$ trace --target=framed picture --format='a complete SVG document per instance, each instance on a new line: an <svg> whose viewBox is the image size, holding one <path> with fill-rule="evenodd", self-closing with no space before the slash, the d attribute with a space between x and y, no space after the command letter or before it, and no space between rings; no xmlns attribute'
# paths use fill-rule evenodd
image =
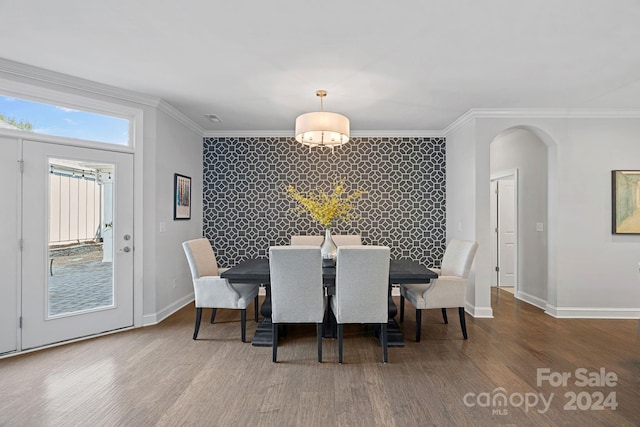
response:
<svg viewBox="0 0 640 427"><path fill-rule="evenodd" d="M612 170L612 230L613 234L640 234L640 170Z"/></svg>
<svg viewBox="0 0 640 427"><path fill-rule="evenodd" d="M175 173L174 176L174 220L189 220L191 217L191 178L186 176Z"/></svg>

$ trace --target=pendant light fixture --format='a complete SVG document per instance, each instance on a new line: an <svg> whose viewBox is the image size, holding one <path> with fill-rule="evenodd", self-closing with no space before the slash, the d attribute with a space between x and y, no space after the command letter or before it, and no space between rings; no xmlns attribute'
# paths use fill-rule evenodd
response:
<svg viewBox="0 0 640 427"><path fill-rule="evenodd" d="M310 151L314 147L330 147L333 153L334 148L345 144L349 141L350 129L349 119L343 115L331 112L325 112L323 109L323 99L328 93L324 90L319 90L315 93L320 99L320 111L303 114L297 117L295 125L295 139L300 143L309 147Z"/></svg>

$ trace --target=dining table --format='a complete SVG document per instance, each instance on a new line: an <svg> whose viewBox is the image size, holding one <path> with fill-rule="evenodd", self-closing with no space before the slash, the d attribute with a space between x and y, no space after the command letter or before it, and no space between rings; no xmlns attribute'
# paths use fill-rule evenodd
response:
<svg viewBox="0 0 640 427"><path fill-rule="evenodd" d="M271 318L270 273L269 259L265 258L254 258L245 260L221 273L220 277L227 279L231 283L256 283L265 286L265 298L260 309L263 319L258 325L252 342L252 346L271 347L273 342ZM391 259L389 273L389 288L388 309L389 317L387 329L388 347L401 347L405 345L400 328L395 319L397 308L393 300L391 292L393 285L405 284L426 283L438 277L436 273L416 261L408 259ZM322 267L323 282L329 298L335 294L336 267ZM327 303L324 325L324 336L335 337L335 320Z"/></svg>

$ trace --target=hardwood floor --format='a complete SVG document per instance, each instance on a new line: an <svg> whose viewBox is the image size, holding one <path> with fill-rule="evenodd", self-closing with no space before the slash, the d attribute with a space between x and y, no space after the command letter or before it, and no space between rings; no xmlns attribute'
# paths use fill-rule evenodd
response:
<svg viewBox="0 0 640 427"><path fill-rule="evenodd" d="M510 293L493 290L494 319L474 319L467 315L468 341L463 341L455 309L449 312L450 323L444 326L439 309L424 312L421 343L411 341L414 334L414 310L409 304L403 325L406 347L389 349L389 364L382 365L380 347L372 337L363 335L361 326L345 328L344 365L337 365L337 340L324 339L324 364L316 363L315 326L293 326L279 344L278 365L271 362L271 348L257 348L240 342L239 312L219 309L215 325L203 322L197 342L191 339L195 309L189 306L157 325L0 360L0 426L132 426L161 425L262 426L441 426L544 425L631 426L640 424L640 339L637 320L591 320L553 319L538 309L514 299ZM601 369L617 378L616 385L580 386L582 367L599 378ZM553 380L556 373L571 373L566 385L538 384L537 368L548 368ZM599 398L598 391L605 397L615 392L617 409L590 410ZM502 391L507 399L506 407L493 400ZM564 409L575 392L576 410ZM247 335L252 337L256 323L248 320ZM548 400L554 394L547 409L539 397ZM527 409L522 400L532 403Z"/></svg>

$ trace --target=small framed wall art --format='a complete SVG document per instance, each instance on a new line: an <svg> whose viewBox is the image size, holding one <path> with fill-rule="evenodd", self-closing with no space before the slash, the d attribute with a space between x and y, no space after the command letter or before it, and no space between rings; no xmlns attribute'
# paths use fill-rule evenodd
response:
<svg viewBox="0 0 640 427"><path fill-rule="evenodd" d="M640 170L612 170L612 234L640 234Z"/></svg>
<svg viewBox="0 0 640 427"><path fill-rule="evenodd" d="M191 178L186 176L175 173L174 176L174 220L189 220L191 217Z"/></svg>

